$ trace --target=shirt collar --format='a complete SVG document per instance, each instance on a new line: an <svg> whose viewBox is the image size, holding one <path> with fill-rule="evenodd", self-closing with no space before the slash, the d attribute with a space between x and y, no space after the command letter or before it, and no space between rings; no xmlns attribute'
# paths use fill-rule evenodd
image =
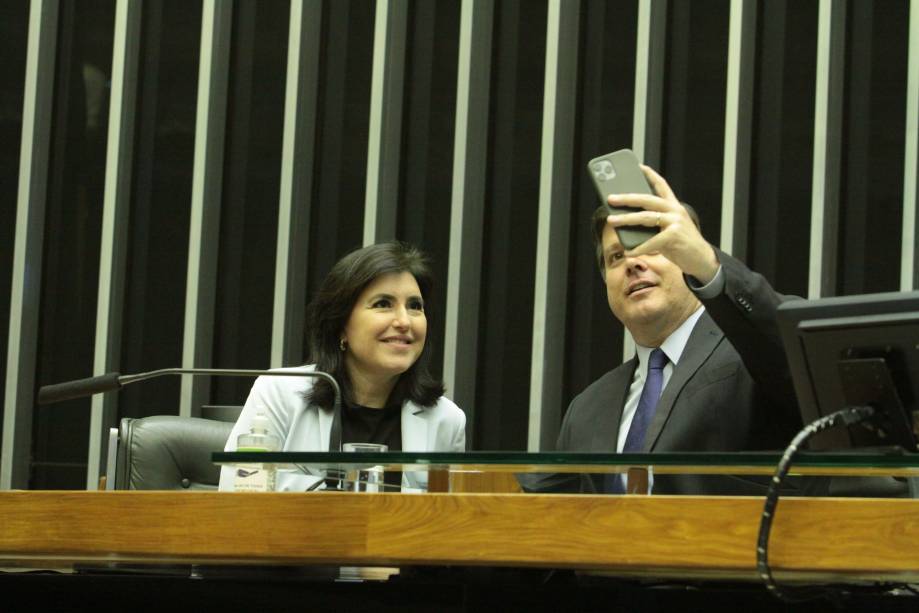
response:
<svg viewBox="0 0 919 613"><path fill-rule="evenodd" d="M704 311L704 306L700 306L685 321L664 340L660 347L667 356L669 361L675 366L679 361L689 339L691 333L696 323ZM641 367L645 370L651 351L655 348L647 347L636 344L636 351Z"/></svg>

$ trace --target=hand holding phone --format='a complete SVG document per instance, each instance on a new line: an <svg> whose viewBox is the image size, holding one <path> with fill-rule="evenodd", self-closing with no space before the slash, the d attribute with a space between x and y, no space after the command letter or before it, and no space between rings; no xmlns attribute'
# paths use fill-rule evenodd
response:
<svg viewBox="0 0 919 613"><path fill-rule="evenodd" d="M588 169L602 203L608 207L610 214L615 215L641 211L643 209L610 206L606 198L611 194L636 193L654 195L634 153L627 148L592 159L588 164ZM656 234L660 228L639 226L623 226L616 229L621 244L628 250L633 249Z"/></svg>

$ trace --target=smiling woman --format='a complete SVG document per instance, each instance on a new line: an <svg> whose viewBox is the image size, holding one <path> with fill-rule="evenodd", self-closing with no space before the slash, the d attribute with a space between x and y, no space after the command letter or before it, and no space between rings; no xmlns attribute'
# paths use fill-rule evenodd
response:
<svg viewBox="0 0 919 613"><path fill-rule="evenodd" d="M431 294L432 280L426 260L421 251L402 243L393 242L374 245L351 252L332 267L309 307L308 322L311 364L286 370L319 371L331 374L341 386L343 398L342 423L342 443L377 443L387 445L390 451L465 451L465 414L445 396L443 382L430 376L428 367L431 350L426 342L428 323L425 305ZM273 433L282 437L284 451L329 451L332 421L333 389L326 381L307 377L266 377L257 379L224 449L235 452L237 436L249 431L254 416L264 413ZM278 477L278 489L294 491L312 487L316 479L301 475L283 474ZM222 468L220 490L233 490L233 469ZM402 477L402 485L420 485L410 482L420 476L407 474Z"/></svg>
<svg viewBox="0 0 919 613"><path fill-rule="evenodd" d="M423 352L427 330L427 322L420 288L414 276L408 272L382 274L366 287L355 303L340 340L339 347L345 354L345 365L351 384L355 402L368 407L383 408L399 377L415 363Z"/></svg>

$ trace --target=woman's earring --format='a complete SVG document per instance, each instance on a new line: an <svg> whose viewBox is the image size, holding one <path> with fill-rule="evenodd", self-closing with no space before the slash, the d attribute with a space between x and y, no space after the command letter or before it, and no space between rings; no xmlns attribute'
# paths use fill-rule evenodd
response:
<svg viewBox="0 0 919 613"><path fill-rule="evenodd" d="M341 352L347 351L346 350L346 343L344 337L340 339L339 347Z"/></svg>

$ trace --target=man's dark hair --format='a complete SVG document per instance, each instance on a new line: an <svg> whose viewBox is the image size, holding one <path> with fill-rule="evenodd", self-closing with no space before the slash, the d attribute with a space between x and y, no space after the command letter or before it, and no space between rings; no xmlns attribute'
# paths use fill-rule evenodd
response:
<svg viewBox="0 0 919 613"><path fill-rule="evenodd" d="M600 205L593 213L591 220L592 235L595 248L595 254L601 275L605 274L605 266L603 252L602 237L604 229L607 223L607 219L610 213L608 205ZM686 209L692 221L701 233L701 222L697 213L693 207L687 203L681 202L682 206Z"/></svg>
<svg viewBox="0 0 919 613"><path fill-rule="evenodd" d="M332 375L340 385L344 402L353 402L353 389L345 367L344 353L340 348L340 339L355 304L362 291L379 276L390 273L409 272L418 284L424 302L426 318L430 316L429 307L433 281L426 257L415 247L399 242L387 242L362 248L348 254L336 263L326 277L308 308L307 319L310 360L318 370ZM388 400L387 405L402 404L407 399L423 407L433 406L445 390L443 382L431 376L428 370L432 349L427 339L418 360L401 375ZM317 380L305 397L309 403L329 408L333 405L334 392L330 384L323 380Z"/></svg>

